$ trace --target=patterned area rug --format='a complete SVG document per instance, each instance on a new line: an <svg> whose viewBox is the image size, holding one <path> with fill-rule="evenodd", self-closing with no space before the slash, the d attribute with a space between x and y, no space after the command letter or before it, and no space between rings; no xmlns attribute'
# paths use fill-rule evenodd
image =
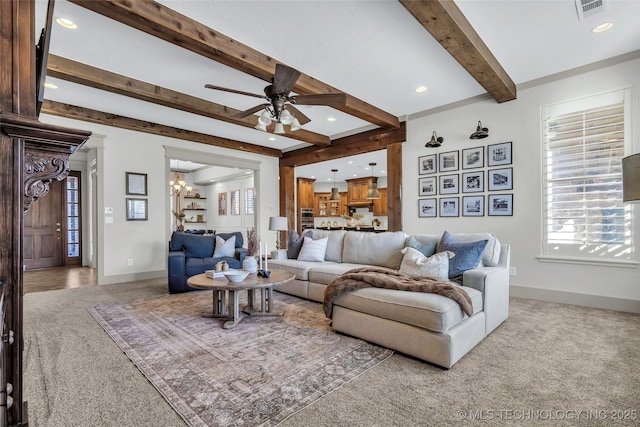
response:
<svg viewBox="0 0 640 427"><path fill-rule="evenodd" d="M232 330L222 329L222 320L202 317L203 312L211 312L212 292L193 292L131 303L110 303L87 308L96 320L187 423L191 426L273 426L392 355L392 351L349 337L333 333L320 304L275 292L274 308L286 311L283 317L247 317Z"/></svg>

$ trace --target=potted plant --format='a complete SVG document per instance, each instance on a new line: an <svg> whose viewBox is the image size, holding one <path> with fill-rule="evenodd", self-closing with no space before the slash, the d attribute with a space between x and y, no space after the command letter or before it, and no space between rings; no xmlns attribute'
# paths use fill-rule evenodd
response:
<svg viewBox="0 0 640 427"><path fill-rule="evenodd" d="M179 224L177 228L177 231L184 231L184 227L183 223L185 218L185 214L184 209L179 210L181 211L175 211L175 210L172 212L174 217L175 217Z"/></svg>

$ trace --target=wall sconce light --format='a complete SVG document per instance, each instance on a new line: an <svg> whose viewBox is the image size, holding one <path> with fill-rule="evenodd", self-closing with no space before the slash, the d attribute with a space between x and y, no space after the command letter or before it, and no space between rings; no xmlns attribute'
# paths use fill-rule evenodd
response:
<svg viewBox="0 0 640 427"><path fill-rule="evenodd" d="M622 159L623 194L623 202L630 203L636 203L640 204L640 152L626 157Z"/></svg>
<svg viewBox="0 0 640 427"><path fill-rule="evenodd" d="M481 121L478 121L477 130L470 135L470 139L474 140L477 139L481 139L485 138L489 136L489 132L488 128L484 127L482 127Z"/></svg>
<svg viewBox="0 0 640 427"><path fill-rule="evenodd" d="M434 130L431 138L425 145L425 147L440 147L444 140L444 138L442 137L438 137L435 131Z"/></svg>

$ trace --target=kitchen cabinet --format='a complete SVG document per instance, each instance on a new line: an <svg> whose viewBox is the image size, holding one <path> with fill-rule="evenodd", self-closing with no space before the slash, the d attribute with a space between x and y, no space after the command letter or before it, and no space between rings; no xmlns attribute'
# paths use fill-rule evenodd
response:
<svg viewBox="0 0 640 427"><path fill-rule="evenodd" d="M315 211L316 207L314 193L314 185L315 179L299 177L297 179L297 205L298 211L303 208L314 209Z"/></svg>
<svg viewBox="0 0 640 427"><path fill-rule="evenodd" d="M368 188L371 183L377 183L377 177L366 177L364 178L357 178L346 180L348 189L347 203L351 205L356 204L362 204L363 206L367 204L371 204L372 200L366 199Z"/></svg>
<svg viewBox="0 0 640 427"><path fill-rule="evenodd" d="M314 213L316 217L324 217L328 216L328 208L330 193L315 193L315 197L316 203L314 207Z"/></svg>
<svg viewBox="0 0 640 427"><path fill-rule="evenodd" d="M340 192L340 204L339 215L342 216L348 216L349 213L347 204L348 200L348 192Z"/></svg>
<svg viewBox="0 0 640 427"><path fill-rule="evenodd" d="M387 188L382 188L378 190L380 194L380 198L373 201L373 212L374 216L387 216L388 212L387 201L388 201L387 194Z"/></svg>

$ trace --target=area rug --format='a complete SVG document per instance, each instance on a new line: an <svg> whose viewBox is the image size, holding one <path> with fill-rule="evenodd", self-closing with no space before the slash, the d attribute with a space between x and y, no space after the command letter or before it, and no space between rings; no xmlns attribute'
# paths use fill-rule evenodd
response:
<svg viewBox="0 0 640 427"><path fill-rule="evenodd" d="M358 339L334 333L319 304L275 292L274 309L284 311L283 317L248 317L231 330L222 329L222 320L203 317L203 313L211 312L212 292L194 292L129 303L111 303L86 308L96 320L185 421L189 426L273 426L391 356L393 352Z"/></svg>

